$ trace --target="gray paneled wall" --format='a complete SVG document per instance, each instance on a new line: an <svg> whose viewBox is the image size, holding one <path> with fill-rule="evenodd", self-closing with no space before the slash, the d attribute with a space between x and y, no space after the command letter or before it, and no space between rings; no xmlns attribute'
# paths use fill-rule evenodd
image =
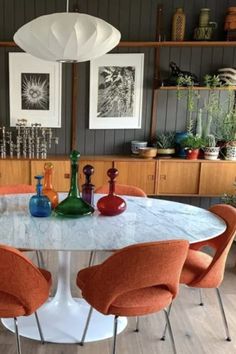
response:
<svg viewBox="0 0 236 354"><path fill-rule="evenodd" d="M166 39L170 39L171 21L172 15L176 7L184 7L187 18L186 33L186 39L191 41L194 28L198 22L199 10L203 7L211 7L211 20L218 22L218 28L215 33L215 39L224 40L223 28L224 18L227 7L235 5L235 0L167 0L163 1L149 0L84 0L76 1L70 0L71 10L76 4L80 11L102 18L118 28L122 34L122 40L155 40L156 12L157 4L164 3L164 26L163 35ZM145 58L142 129L132 130L88 130L89 113L89 63L79 63L78 131L78 148L82 154L106 154L129 153L130 149L130 141L134 139L148 139L151 119L152 81L153 77L154 49L142 49L119 48L113 52L145 52ZM161 53L161 72L163 78L168 76L168 65L171 60L176 62L182 69L191 71L200 77L223 66L236 66L236 55L235 48L162 48ZM0 40L11 40L15 31L23 24L38 16L49 13L65 11L66 5L66 0L0 0ZM179 103L174 92L161 91L158 98L157 123L157 131L184 130L186 122L186 112L184 99ZM68 64L63 71L62 125L62 129L55 129L55 133L60 139L59 145L51 152L58 154L68 154L70 150L71 120L71 68ZM16 49L0 48L0 125L9 126L8 71L8 52ZM219 200L207 198L168 198L204 207L208 207Z"/></svg>

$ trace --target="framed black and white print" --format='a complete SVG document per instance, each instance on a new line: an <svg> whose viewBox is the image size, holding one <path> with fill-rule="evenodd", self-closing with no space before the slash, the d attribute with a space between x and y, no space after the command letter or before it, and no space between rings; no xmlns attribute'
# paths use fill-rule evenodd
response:
<svg viewBox="0 0 236 354"><path fill-rule="evenodd" d="M142 106L143 76L144 54L108 54L90 61L90 106L89 129L141 129Z"/></svg>
<svg viewBox="0 0 236 354"><path fill-rule="evenodd" d="M28 126L35 123L39 123L44 127L52 127L57 128L61 127L61 64L42 60L25 53L9 53L9 84L10 106L10 126L15 126L19 118L20 119L26 119Z"/></svg>

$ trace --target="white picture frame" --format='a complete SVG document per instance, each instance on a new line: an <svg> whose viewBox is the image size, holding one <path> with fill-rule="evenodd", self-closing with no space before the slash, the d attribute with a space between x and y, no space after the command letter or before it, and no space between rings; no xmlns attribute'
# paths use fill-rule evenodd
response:
<svg viewBox="0 0 236 354"><path fill-rule="evenodd" d="M20 119L27 119L27 126L37 123L44 127L57 128L61 128L61 93L62 67L60 63L45 61L34 57L26 53L9 53L9 88L10 110L10 126L16 126L17 121Z"/></svg>
<svg viewBox="0 0 236 354"><path fill-rule="evenodd" d="M143 83L144 57L144 53L131 53L129 54L108 54L90 61L90 95L89 118L89 129L141 129L142 113Z"/></svg>

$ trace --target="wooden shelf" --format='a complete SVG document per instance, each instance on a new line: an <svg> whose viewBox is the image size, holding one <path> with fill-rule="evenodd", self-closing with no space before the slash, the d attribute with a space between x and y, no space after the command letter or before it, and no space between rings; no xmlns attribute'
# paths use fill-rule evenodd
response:
<svg viewBox="0 0 236 354"><path fill-rule="evenodd" d="M199 86L194 86L190 89L202 91L213 90L225 91L236 90L236 86L232 86L220 87L211 88L204 86L203 87ZM158 90L187 90L190 88L186 87L168 86L162 86L157 88L159 89Z"/></svg>
<svg viewBox="0 0 236 354"><path fill-rule="evenodd" d="M157 47L155 48L160 47L235 47L236 45L236 41L184 41L180 42L170 41L157 42L151 41L122 41L117 45L120 47Z"/></svg>
<svg viewBox="0 0 236 354"><path fill-rule="evenodd" d="M18 46L14 43L16 42L11 41L0 41L0 47L15 47Z"/></svg>
<svg viewBox="0 0 236 354"><path fill-rule="evenodd" d="M236 47L236 41L181 41L183 42L167 41L160 42L152 41L121 41L118 45L118 47L148 47L152 48L163 47ZM12 41L0 41L0 47L17 47L17 45Z"/></svg>

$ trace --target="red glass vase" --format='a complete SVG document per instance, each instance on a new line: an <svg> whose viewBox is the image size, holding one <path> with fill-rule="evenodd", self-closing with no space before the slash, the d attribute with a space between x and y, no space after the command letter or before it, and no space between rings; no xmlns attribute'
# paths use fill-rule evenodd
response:
<svg viewBox="0 0 236 354"><path fill-rule="evenodd" d="M108 170L107 174L110 178L109 185L109 194L99 199L97 203L97 207L100 212L102 215L111 216L119 215L120 214L126 210L126 203L124 199L119 196L115 195L115 179L118 175L118 170L114 168L112 168Z"/></svg>

